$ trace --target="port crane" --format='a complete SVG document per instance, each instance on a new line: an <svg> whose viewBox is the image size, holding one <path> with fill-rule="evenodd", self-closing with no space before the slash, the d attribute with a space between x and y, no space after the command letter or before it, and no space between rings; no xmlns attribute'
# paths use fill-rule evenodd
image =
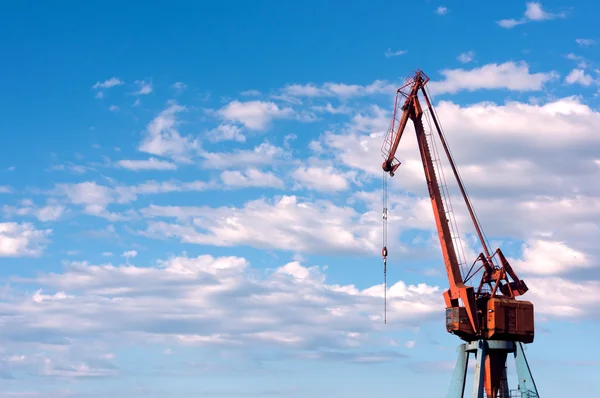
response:
<svg viewBox="0 0 600 398"><path fill-rule="evenodd" d="M384 242L382 251L385 278L388 252L387 245L387 176L393 177L401 164L395 155L409 119L413 123L431 202L449 284L448 290L443 293L446 307L445 319L447 332L455 335L465 342L458 347L458 358L447 398L462 398L464 394L469 356L474 352L476 360L474 375L473 398L507 398L511 397L528 398L539 397L522 345L532 343L534 339L534 308L532 302L515 299L529 290L524 280L520 280L499 247L491 254L489 247L446 141L438 118L430 100L427 87L429 79L422 70L415 70L406 80L404 85L397 90L393 117L382 147L384 179L383 217L384 221ZM434 125L478 237L482 250L469 268L465 260L457 224L453 218L453 211L433 133L425 131L423 120L424 111L418 94L423 96L428 114ZM519 380L518 390L509 391L506 370L507 355L513 353ZM473 285L476 276L479 281Z"/></svg>

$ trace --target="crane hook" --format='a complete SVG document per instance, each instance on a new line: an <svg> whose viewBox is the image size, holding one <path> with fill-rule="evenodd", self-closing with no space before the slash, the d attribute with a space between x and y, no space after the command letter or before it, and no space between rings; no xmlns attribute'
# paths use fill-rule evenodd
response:
<svg viewBox="0 0 600 398"><path fill-rule="evenodd" d="M387 259L388 251L386 246L384 246L382 250L383 263L384 267L384 323L387 324Z"/></svg>

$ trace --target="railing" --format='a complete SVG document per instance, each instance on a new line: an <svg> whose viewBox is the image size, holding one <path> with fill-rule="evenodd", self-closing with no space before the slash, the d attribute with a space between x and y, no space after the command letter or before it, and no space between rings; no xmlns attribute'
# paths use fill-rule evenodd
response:
<svg viewBox="0 0 600 398"><path fill-rule="evenodd" d="M527 390L529 391L521 391L517 389L515 390L510 390L509 397L510 398L539 398L538 394L534 392Z"/></svg>

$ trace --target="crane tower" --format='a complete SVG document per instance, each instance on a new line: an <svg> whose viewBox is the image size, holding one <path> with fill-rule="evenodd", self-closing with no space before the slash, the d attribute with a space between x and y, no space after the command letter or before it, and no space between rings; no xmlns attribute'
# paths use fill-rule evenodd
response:
<svg viewBox="0 0 600 398"><path fill-rule="evenodd" d="M384 246L382 252L385 272L387 253L387 190L386 175L393 177L400 165L396 152L409 119L413 123L439 237L449 288L443 294L446 307L446 330L465 342L458 347L458 358L447 398L462 398L465 390L467 367L470 353L474 353L476 360L473 398L507 398L511 397L528 398L539 397L523 348L524 344L532 343L534 339L534 307L531 302L515 299L529 290L524 280L520 280L499 247L491 253L444 136L439 120L431 103L426 85L429 79L421 70L416 70L406 80L405 84L397 90L393 117L382 147L384 159L382 166L384 172ZM469 268L465 259L456 223L453 219L452 209L433 133L426 133L423 123L424 110L419 99L419 93L424 97L427 111L432 120L480 242L482 250ZM506 373L506 365L508 353L514 356L519 383L516 391L509 391Z"/></svg>

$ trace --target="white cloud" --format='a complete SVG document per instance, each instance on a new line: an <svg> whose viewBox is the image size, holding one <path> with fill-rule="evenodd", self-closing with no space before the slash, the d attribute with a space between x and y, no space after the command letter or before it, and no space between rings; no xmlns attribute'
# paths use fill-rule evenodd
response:
<svg viewBox="0 0 600 398"><path fill-rule="evenodd" d="M598 310L600 303L600 281L590 281L576 282L557 277L549 277L545 278L528 278L527 283L529 288L528 299L534 302L536 313L542 315L554 318L561 318L574 319L581 318L598 317L600 314Z"/></svg>
<svg viewBox="0 0 600 398"><path fill-rule="evenodd" d="M49 221L55 221L62 217L66 210L64 206L58 205L48 205L41 208L37 209L37 217L40 221L44 222Z"/></svg>
<svg viewBox="0 0 600 398"><path fill-rule="evenodd" d="M501 105L488 102L462 106L446 101L440 101L435 108L454 156L460 164L461 173L471 187L502 196L536 192L546 195L555 187L560 186L559 192L570 193L578 187L580 193L596 194L593 187L583 181L594 179L598 169L594 162L594 150L600 150L600 138L596 132L600 122L600 114L581 102L577 97L568 97L538 105L512 102ZM391 112L375 107L368 113L360 113L355 116L343 132L337 134L330 132L323 135L321 142L345 166L367 173L372 177L379 177L381 173L381 146L391 118ZM413 190L422 186L423 171L412 126L408 125L397 155L403 163L400 169L402 177L393 180L400 181L406 189ZM502 158L491 158L485 154L494 152L502 153ZM577 160L567 158L572 153L579 153ZM427 115L424 122L427 130L431 129ZM477 142L479 150L472 151L473 142ZM451 172L446 169L446 176L452 176Z"/></svg>
<svg viewBox="0 0 600 398"><path fill-rule="evenodd" d="M581 69L584 69L588 67L589 66L587 61L581 56L579 56L573 53L570 53L566 55L566 59L567 58L574 61L578 61L577 67Z"/></svg>
<svg viewBox="0 0 600 398"><path fill-rule="evenodd" d="M104 96L103 92L100 91L96 93L95 98L100 99L102 99Z"/></svg>
<svg viewBox="0 0 600 398"><path fill-rule="evenodd" d="M227 121L240 123L250 130L264 130L268 128L273 120L281 118L290 118L294 116L295 112L290 108L281 108L276 104L272 102L266 102L257 100L244 102L234 100L216 112Z"/></svg>
<svg viewBox="0 0 600 398"><path fill-rule="evenodd" d="M136 171L147 170L177 170L177 165L173 163L155 158L153 156L148 159L144 160L121 160L116 163L120 166L124 168Z"/></svg>
<svg viewBox="0 0 600 398"><path fill-rule="evenodd" d="M109 88L120 85L124 84L124 82L118 78L114 77L111 78L103 82L99 82L95 83L93 87L94 89L101 88Z"/></svg>
<svg viewBox="0 0 600 398"><path fill-rule="evenodd" d="M565 78L565 83L570 84L574 84L576 83L584 86L588 86L595 82L591 75L587 74L584 70L580 69L573 69Z"/></svg>
<svg viewBox="0 0 600 398"><path fill-rule="evenodd" d="M467 51L469 52L462 53L456 58L462 63L469 63L473 61L475 56L475 52L473 51Z"/></svg>
<svg viewBox="0 0 600 398"><path fill-rule="evenodd" d="M402 55L406 53L406 50L400 50L392 51L389 47L385 53L385 56L388 58Z"/></svg>
<svg viewBox="0 0 600 398"><path fill-rule="evenodd" d="M171 87L177 91L182 91L188 87L185 83L181 82L175 82Z"/></svg>
<svg viewBox="0 0 600 398"><path fill-rule="evenodd" d="M379 94L387 94L395 92L397 88L395 84L380 80L377 80L370 84L365 86L355 84L351 84L327 82L319 87L311 83L303 85L299 84L293 84L285 86L283 90L284 95L292 97L336 97L342 99Z"/></svg>
<svg viewBox="0 0 600 398"><path fill-rule="evenodd" d="M513 19L504 19L497 21L497 22L501 27L509 29L514 27L520 24L525 23L524 21L520 21Z"/></svg>
<svg viewBox="0 0 600 398"><path fill-rule="evenodd" d="M563 13L554 14L543 10L541 3L537 2L526 2L526 9L522 18L518 20L514 19L505 19L497 21L498 25L504 28L510 29L518 25L524 24L533 21L537 21L550 20L558 18L563 18L567 15Z"/></svg>
<svg viewBox="0 0 600 398"><path fill-rule="evenodd" d="M128 250L130 251L126 251L121 255L127 259L136 257L138 253L134 250Z"/></svg>
<svg viewBox="0 0 600 398"><path fill-rule="evenodd" d="M461 69L445 69L439 72L445 79L441 81L432 81L429 85L433 94L450 93L456 93L463 90L472 91L482 89L506 89L516 91L530 91L541 90L545 84L558 78L558 74L554 71L545 73L540 72L536 73L530 73L527 63L523 62L507 62L500 64L489 64L469 70Z"/></svg>
<svg viewBox="0 0 600 398"><path fill-rule="evenodd" d="M229 124L222 124L217 127L211 130L207 133L207 137L211 142L230 141L245 142L246 138L242 132L241 128L235 125Z"/></svg>
<svg viewBox="0 0 600 398"><path fill-rule="evenodd" d="M594 264L586 254L568 247L564 242L536 239L523 246L522 258L510 261L516 269L522 270L523 274L527 273L545 275L559 275L578 268L584 268L593 267Z"/></svg>
<svg viewBox="0 0 600 398"><path fill-rule="evenodd" d="M84 183L72 184L58 184L55 190L57 194L66 196L71 204L83 205L86 213L94 215L101 215L106 214L106 207L111 203L116 202L116 194L108 187L100 185L94 182L82 182Z"/></svg>
<svg viewBox="0 0 600 398"><path fill-rule="evenodd" d="M191 156L200 148L197 140L190 137L182 137L176 128L179 123L176 117L178 113L187 111L187 108L176 104L171 104L169 107L159 113L147 126L146 133L138 149L143 152L161 156L168 156L179 162L187 163L191 162Z"/></svg>
<svg viewBox="0 0 600 398"><path fill-rule="evenodd" d="M528 19L532 21L537 21L553 19L556 16L543 10L541 3L537 2L527 2L526 5L526 10L524 16Z"/></svg>
<svg viewBox="0 0 600 398"><path fill-rule="evenodd" d="M348 189L350 185L346 176L331 166L324 167L312 166L307 167L300 167L294 170L291 174L292 178L299 182L302 186L320 191L331 192L343 191Z"/></svg>
<svg viewBox="0 0 600 398"><path fill-rule="evenodd" d="M237 170L233 171L228 170L221 172L221 179L226 186L237 187L266 187L283 188L284 184L283 181L271 172L263 172L254 168L250 168L243 172Z"/></svg>
<svg viewBox="0 0 600 398"><path fill-rule="evenodd" d="M242 208L230 207L221 207L217 208L199 207L150 206L140 211L143 215L150 218L174 218L180 222L173 224L151 220L145 234L157 238L177 237L183 242L221 246L247 245L267 249L274 248L299 252L322 253L374 253L378 251L379 241L374 240L380 229L380 218L370 213L360 214L350 207L338 207L327 201L321 201L314 203L299 200L296 196L284 196L270 201L262 199L247 202Z"/></svg>
<svg viewBox="0 0 600 398"><path fill-rule="evenodd" d="M109 108L110 111L113 112L117 112L119 109L119 107L115 105L111 105Z"/></svg>
<svg viewBox="0 0 600 398"><path fill-rule="evenodd" d="M139 87L138 91L133 94L138 95L147 95L153 92L152 83L153 82L147 82L143 80L136 80L135 82L138 86Z"/></svg>
<svg viewBox="0 0 600 398"><path fill-rule="evenodd" d="M13 192L11 187L9 186L4 185L0 185L0 193L11 193Z"/></svg>
<svg viewBox="0 0 600 398"><path fill-rule="evenodd" d="M57 334L71 341L86 335L86 341L92 343L111 336L121 342L134 341L161 342L172 346L229 346L249 350L253 347L274 347L285 350L319 353L321 349L358 350L367 345L379 344L368 335L383 330L381 311L383 288L380 284L362 290L352 285L329 284L321 267L307 267L297 262L290 262L260 275L253 270L246 259L238 257L216 257L202 255L197 257L172 257L153 266L115 265L91 265L86 262L71 262L63 273L42 274L33 281L41 287L32 295L18 295L8 302L0 301L0 311L3 315L3 334L8 341L18 340L20 335L39 335L40 342L49 341ZM443 303L440 288L421 284L412 286L399 281L388 288L388 328L396 330L419 325L435 316L443 316ZM221 321L235 318L235 323Z"/></svg>
<svg viewBox="0 0 600 398"><path fill-rule="evenodd" d="M311 108L313 111L321 113L340 114L348 114L353 112L353 109L345 104L340 104L339 106L335 107L330 104L332 103L326 102L328 103L324 106L320 105L316 105Z"/></svg>
<svg viewBox="0 0 600 398"><path fill-rule="evenodd" d="M429 86L433 94L440 93L456 93L463 90L472 91L483 89L505 89L515 91L530 91L541 90L545 84L558 79L559 75L556 71L530 73L528 64L524 61L518 62L511 62L498 64L494 63L471 69L444 69L439 72L444 79L440 81L430 81ZM393 95L402 82L397 83L378 80L366 86L355 84L335 83L327 82L320 86L310 83L304 85L298 84L287 85L283 90L284 95L291 97L335 97L343 100L351 98L372 95ZM333 110L333 107L325 107L316 105L313 109L318 111ZM475 55L466 52L464 57L458 56L466 61L468 56Z"/></svg>
<svg viewBox="0 0 600 398"><path fill-rule="evenodd" d="M202 166L205 168L226 169L231 168L242 168L252 166L270 165L278 162L288 157L288 152L282 148L266 142L251 149L237 150L230 152L210 152L204 151L200 153L203 158Z"/></svg>
<svg viewBox="0 0 600 398"><path fill-rule="evenodd" d="M46 206L40 207L36 206L31 200L26 199L21 201L21 206L12 206L4 205L2 209L6 217L25 216L32 216L43 222L55 221L61 218L67 211L65 207L57 204L50 201Z"/></svg>
<svg viewBox="0 0 600 398"><path fill-rule="evenodd" d="M591 39L587 39L579 38L581 39L576 39L576 43L581 46L583 47L590 46L596 44L596 41Z"/></svg>
<svg viewBox="0 0 600 398"><path fill-rule="evenodd" d="M447 7L442 6L438 6L436 10L436 14L441 15L446 15L448 11Z"/></svg>
<svg viewBox="0 0 600 398"><path fill-rule="evenodd" d="M24 257L22 256L35 257L41 255L48 242L48 237L52 231L51 229L41 230L36 229L31 223L4 222L6 223L0 223L0 257Z"/></svg>
<svg viewBox="0 0 600 398"><path fill-rule="evenodd" d="M150 180L137 185L116 185L112 187L97 184L96 182L89 181L73 184L57 184L50 194L66 198L69 203L83 206L84 212L88 214L106 218L114 221L127 219L127 215L108 211L107 207L112 204L125 204L137 200L139 195L145 195L175 192L202 191L210 188L212 184L202 181L182 182L177 180L157 181Z"/></svg>

